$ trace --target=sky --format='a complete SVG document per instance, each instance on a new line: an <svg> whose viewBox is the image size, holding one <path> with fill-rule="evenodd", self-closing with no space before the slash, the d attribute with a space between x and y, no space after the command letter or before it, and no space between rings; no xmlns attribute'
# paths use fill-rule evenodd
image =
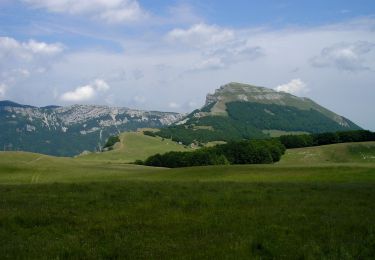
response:
<svg viewBox="0 0 375 260"><path fill-rule="evenodd" d="M300 1L207 0L203 1L193 0L0 0L0 99L38 106L52 105L95 104L153 110L187 112L200 107L204 104L206 94L229 82L238 82L267 87L310 98L331 110L350 119L364 128L375 131L375 0L332 0Z"/></svg>

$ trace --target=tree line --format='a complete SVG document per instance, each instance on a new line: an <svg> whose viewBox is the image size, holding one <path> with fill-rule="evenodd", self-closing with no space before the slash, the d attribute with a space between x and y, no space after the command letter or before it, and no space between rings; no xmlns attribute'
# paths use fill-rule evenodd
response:
<svg viewBox="0 0 375 260"><path fill-rule="evenodd" d="M150 166L176 168L181 167L215 165L238 164L265 164L277 162L285 152L285 146L278 140L274 139L272 140L253 140L231 141L226 144L217 145L213 147L202 148L191 152L170 152L163 154L157 154L150 157L143 161L137 161L136 163Z"/></svg>
<svg viewBox="0 0 375 260"><path fill-rule="evenodd" d="M278 137L278 139L287 149L292 148L296 148L316 146L332 144L340 143L355 142L375 141L375 133L367 130L355 130L351 131L347 131L331 132L315 134L295 135L286 135Z"/></svg>
<svg viewBox="0 0 375 260"><path fill-rule="evenodd" d="M214 165L237 164L265 164L277 162L285 152L286 149L325 145L330 144L353 142L375 141L375 133L367 130L355 130L351 131L347 131L331 132L315 134L293 135L286 135L276 138L260 140L253 140L231 141L225 144L217 145L213 147L209 147L201 148L192 152L170 152L163 154L158 154L151 156L144 161L138 161L135 163L150 166L176 168L181 167Z"/></svg>

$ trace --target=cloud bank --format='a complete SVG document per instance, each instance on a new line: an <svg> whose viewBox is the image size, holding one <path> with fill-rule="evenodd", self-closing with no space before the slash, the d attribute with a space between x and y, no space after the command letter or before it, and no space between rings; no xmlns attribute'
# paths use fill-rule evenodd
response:
<svg viewBox="0 0 375 260"><path fill-rule="evenodd" d="M346 43L338 43L328 47L324 48L318 56L312 58L311 62L314 67L334 67L340 70L356 72L354 71L372 70L371 66L369 63L374 60L375 56L375 43L364 41L356 41L358 42Z"/></svg>

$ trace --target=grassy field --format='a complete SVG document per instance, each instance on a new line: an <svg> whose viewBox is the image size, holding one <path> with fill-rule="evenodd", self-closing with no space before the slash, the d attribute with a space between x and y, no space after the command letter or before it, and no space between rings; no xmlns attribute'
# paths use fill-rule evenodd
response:
<svg viewBox="0 0 375 260"><path fill-rule="evenodd" d="M375 254L375 163L369 160L373 155L375 142L371 143L337 145L289 150L281 162L274 165L251 165L204 167L174 169L154 168L111 162L52 157L28 153L0 153L0 255L2 259L104 259L124 258L153 259L169 258L192 259L204 258L265 259L280 258L291 259L371 259ZM312 149L320 154L320 161L313 156L306 156Z"/></svg>
<svg viewBox="0 0 375 260"><path fill-rule="evenodd" d="M165 153L169 151L187 151L191 149L165 138L153 137L145 135L141 132L127 132L121 134L120 137L121 142L115 145L114 150L102 153L93 153L77 157L82 160L90 160L109 161L128 162L133 162L137 160L143 160L147 158L152 155L159 153Z"/></svg>
<svg viewBox="0 0 375 260"><path fill-rule="evenodd" d="M330 163L375 163L375 142L364 142L362 143L353 143L347 144L347 143L314 147L305 148L293 149L288 150L279 164L295 165L306 164L312 165Z"/></svg>

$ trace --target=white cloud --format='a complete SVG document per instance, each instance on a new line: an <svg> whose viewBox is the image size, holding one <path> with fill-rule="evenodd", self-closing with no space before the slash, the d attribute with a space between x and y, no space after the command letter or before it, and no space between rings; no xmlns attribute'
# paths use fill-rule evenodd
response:
<svg viewBox="0 0 375 260"><path fill-rule="evenodd" d="M64 93L61 97L62 100L64 101L73 102L77 102L86 101L92 99L95 95L95 89L90 85L84 85L86 86L77 87L75 90Z"/></svg>
<svg viewBox="0 0 375 260"><path fill-rule="evenodd" d="M142 9L137 0L52 0L25 0L23 1L37 8L44 8L51 12L60 13L67 13L73 15L81 15L86 14L93 18L97 18L105 21L109 23L115 23L132 22L140 20L147 17L147 13Z"/></svg>
<svg viewBox="0 0 375 260"><path fill-rule="evenodd" d="M55 55L63 51L63 46L60 44L59 43L55 44L48 44L44 42L38 42L34 40L30 40L26 43L22 43L23 48L32 52L33 53L37 54L50 55Z"/></svg>
<svg viewBox="0 0 375 260"><path fill-rule="evenodd" d="M104 92L109 90L110 88L110 87L104 80L100 79L96 79L93 84L93 86L96 90L100 91L104 91Z"/></svg>
<svg viewBox="0 0 375 260"><path fill-rule="evenodd" d="M108 91L110 87L109 86L104 80L100 79L97 79L90 84L84 86L80 86L75 89L76 90L65 92L65 93L61 95L60 99L63 101L70 102L78 102L87 101L93 99L98 93L99 92L104 92Z"/></svg>
<svg viewBox="0 0 375 260"><path fill-rule="evenodd" d="M62 52L64 48L62 44L58 43L49 44L44 42L39 42L32 39L27 42L20 42L13 38L7 37L0 37L0 57L5 58L19 58L25 60L31 60L35 56L53 56Z"/></svg>
<svg viewBox="0 0 375 260"><path fill-rule="evenodd" d="M338 43L331 46L325 48L321 51L320 55L315 57L311 60L311 64L315 67L334 67L340 70L349 71L357 71L368 70L372 68L368 64L368 59L373 60L375 57L375 52L373 52L375 49L375 44L365 41L356 41L358 42L346 43Z"/></svg>
<svg viewBox="0 0 375 260"><path fill-rule="evenodd" d="M64 46L59 43L48 43L31 39L23 42L10 37L0 37L0 81L12 87L9 93L10 93L14 90L16 95L22 95L14 87L18 84L24 82L26 78L31 81L33 77L40 73L40 68L44 68L44 71L51 67L52 63L58 59L64 50Z"/></svg>
<svg viewBox="0 0 375 260"><path fill-rule="evenodd" d="M230 41L234 38L234 32L231 30L223 28L213 25L208 25L203 23L199 23L194 25L188 29L174 29L167 34L167 40L171 42L175 42L182 43L187 45L196 47L209 46L220 44Z"/></svg>
<svg viewBox="0 0 375 260"><path fill-rule="evenodd" d="M173 109L180 108L180 105L178 103L174 102L170 102L168 105L169 108Z"/></svg>
<svg viewBox="0 0 375 260"><path fill-rule="evenodd" d="M8 86L3 83L1 83L0 86L0 98L4 98L6 93L7 87Z"/></svg>
<svg viewBox="0 0 375 260"><path fill-rule="evenodd" d="M300 79L292 79L291 81L285 84L280 85L275 88L275 90L290 93L296 95L300 95L305 93L309 91L309 90L307 87L306 83L305 83Z"/></svg>
<svg viewBox="0 0 375 260"><path fill-rule="evenodd" d="M233 30L216 26L217 25L209 25L202 23L194 25L188 29L175 29L171 31L166 35L166 39L171 43L178 48L182 44L189 47L196 48L201 52L201 58L190 69L191 71L206 70L216 70L225 68L233 64L245 61L252 61L264 55L261 47L254 44L250 41L248 39L250 35L239 30Z"/></svg>
<svg viewBox="0 0 375 260"><path fill-rule="evenodd" d="M240 41L229 44L210 50L202 55L204 56L203 60L196 64L193 68L193 70L209 70L222 69L234 64L241 62L252 61L264 55L262 48L258 46L251 46L246 43L247 42Z"/></svg>

